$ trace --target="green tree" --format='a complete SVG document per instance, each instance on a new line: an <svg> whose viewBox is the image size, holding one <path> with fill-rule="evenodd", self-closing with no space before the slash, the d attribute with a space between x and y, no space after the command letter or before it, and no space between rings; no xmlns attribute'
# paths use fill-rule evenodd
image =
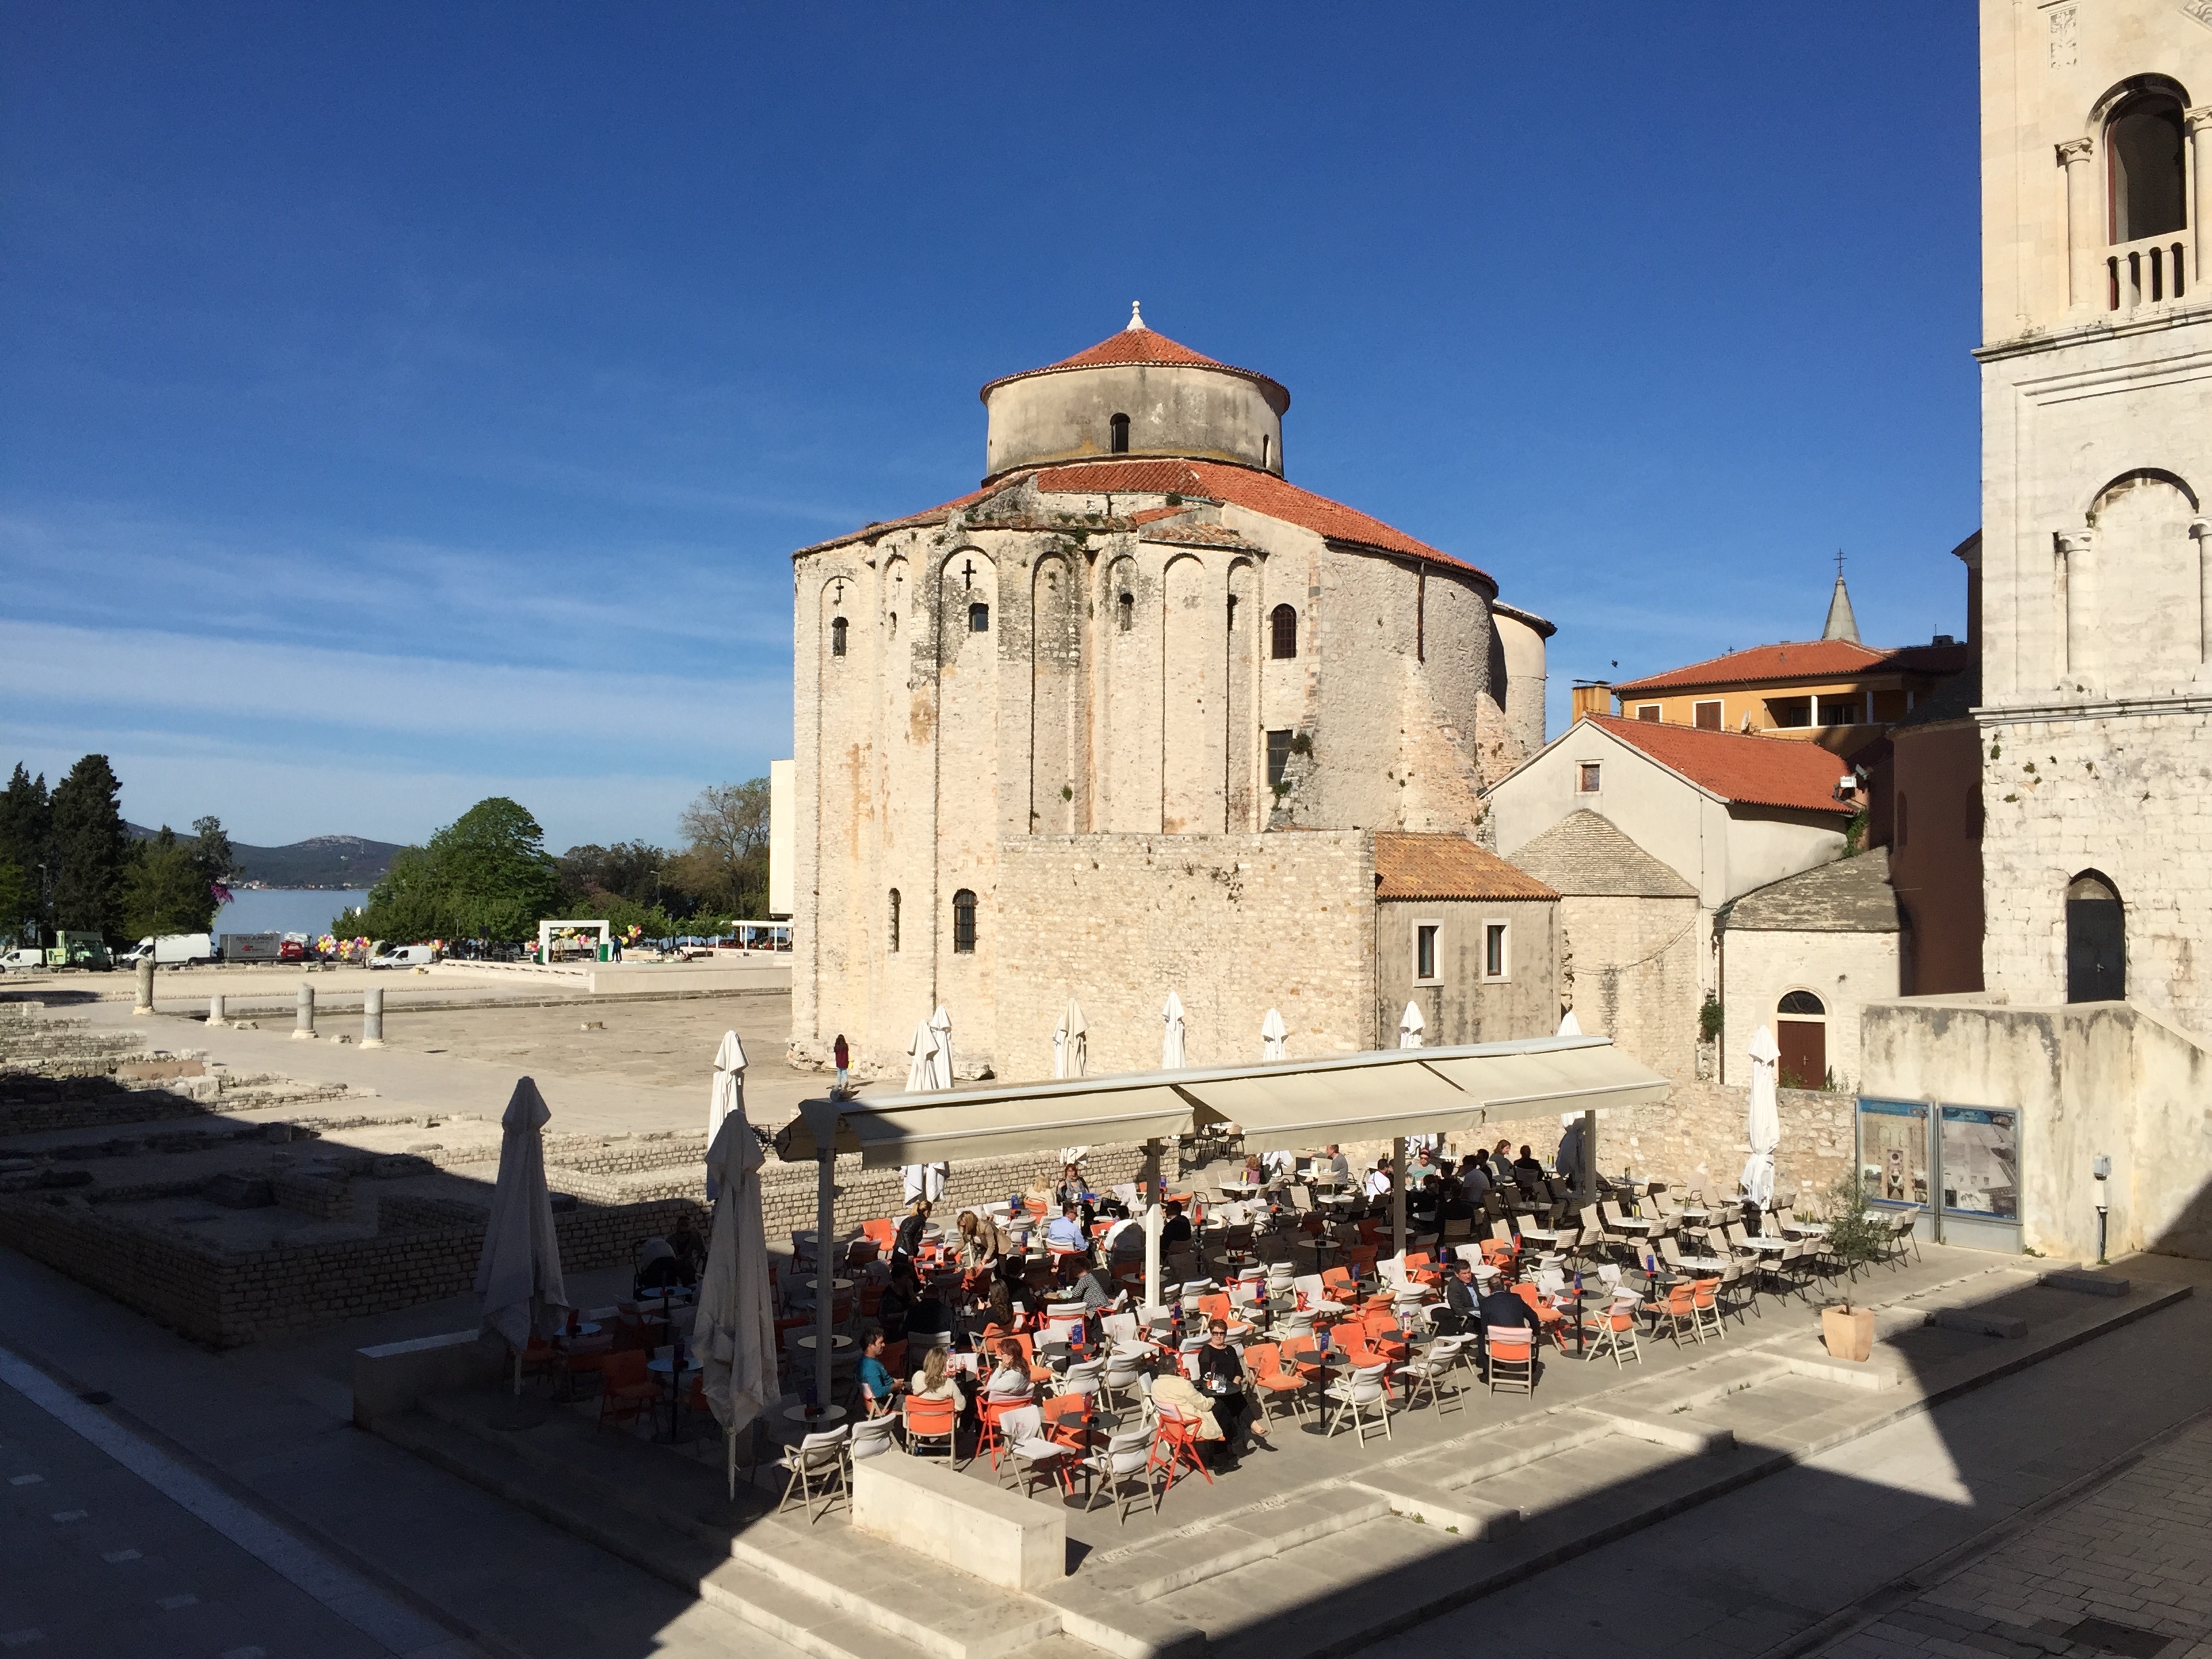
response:
<svg viewBox="0 0 2212 1659"><path fill-rule="evenodd" d="M527 810L507 798L488 798L433 835L422 847L404 848L394 857L388 872L371 890L367 906L334 919L333 931L392 941L416 941L436 938L483 938L514 941L534 935L537 922L557 909L561 883L554 860L543 848L543 830Z"/></svg>
<svg viewBox="0 0 2212 1659"><path fill-rule="evenodd" d="M670 866L669 879L688 896L695 908L732 919L763 917L766 914L770 787L766 777L739 783L714 786L703 791L680 817L679 828L690 844Z"/></svg>
<svg viewBox="0 0 2212 1659"><path fill-rule="evenodd" d="M4 792L0 792L0 860L15 867L20 881L0 901L0 929L37 932L49 921L47 881L52 815L47 787L42 774L34 780L19 762Z"/></svg>
<svg viewBox="0 0 2212 1659"><path fill-rule="evenodd" d="M137 844L125 884L122 913L125 932L129 938L207 931L218 907L210 889L201 842L181 840L165 824L153 840Z"/></svg>
<svg viewBox="0 0 2212 1659"><path fill-rule="evenodd" d="M232 843L218 817L206 816L194 820L194 840L191 845L193 860L208 884L227 881L235 868L235 854Z"/></svg>
<svg viewBox="0 0 2212 1659"><path fill-rule="evenodd" d="M118 804L120 784L104 754L82 757L51 795L50 860L53 926L60 930L97 931L112 940L119 939L125 884L131 861L130 841Z"/></svg>
<svg viewBox="0 0 2212 1659"><path fill-rule="evenodd" d="M14 943L37 942L34 936L27 941L26 933L35 936L36 887L33 880L18 864L0 856L0 936Z"/></svg>

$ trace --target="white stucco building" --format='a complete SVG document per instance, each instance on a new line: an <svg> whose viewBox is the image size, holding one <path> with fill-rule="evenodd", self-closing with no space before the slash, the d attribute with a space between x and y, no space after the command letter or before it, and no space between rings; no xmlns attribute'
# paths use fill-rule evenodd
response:
<svg viewBox="0 0 2212 1659"><path fill-rule="evenodd" d="M1157 1063L1157 1004L1172 988L1192 1009L1192 1058L1246 1057L1267 1006L1291 1020L1294 1053L1350 1051L1375 1042L1379 963L1411 949L1377 908L1378 831L1458 836L1477 827L1483 788L1542 744L1545 621L1499 604L1498 581L1475 565L1287 480L1282 432L1290 393L1267 375L1217 362L1131 319L1129 327L1073 357L984 386L986 477L979 489L937 507L803 550L794 556L793 1056L817 1062L842 1031L863 1075L904 1071L908 1034L939 1003L951 1012L957 1070L1040 1076L1052 1024L1070 994L1115 1017L1093 1022L1090 1052L1100 1064ZM1512 891L1519 875L1499 867L1497 900L1550 904Z"/></svg>

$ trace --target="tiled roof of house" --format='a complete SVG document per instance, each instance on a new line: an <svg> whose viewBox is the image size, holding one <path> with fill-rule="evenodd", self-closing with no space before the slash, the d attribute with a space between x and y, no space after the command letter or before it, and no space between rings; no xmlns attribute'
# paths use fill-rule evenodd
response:
<svg viewBox="0 0 2212 1659"><path fill-rule="evenodd" d="M1220 362L1141 325L1133 325L1073 356L1047 366L1003 376L983 386L979 395L987 402L993 390L1013 381L1039 375L1123 365L1154 365L1209 368L1252 381L1273 394L1269 399L1279 413L1287 410L1291 398L1286 389L1269 376Z"/></svg>
<svg viewBox="0 0 2212 1659"><path fill-rule="evenodd" d="M1727 908L1722 925L1729 931L1894 933L1899 931L1899 910L1889 880L1887 848L1875 848L1784 878L1743 896Z"/></svg>
<svg viewBox="0 0 2212 1659"><path fill-rule="evenodd" d="M1855 809L1836 799L1832 792L1844 767L1838 757L1811 741L1721 732L1605 715L1592 715L1589 721L1717 796L1741 804L1831 813L1847 818Z"/></svg>
<svg viewBox="0 0 2212 1659"><path fill-rule="evenodd" d="M1850 678L1886 671L1940 675L1957 672L1967 665L1968 650L1963 644L1878 648L1843 639L1764 645L1617 685L1614 691L1625 698L1660 691Z"/></svg>
<svg viewBox="0 0 2212 1659"><path fill-rule="evenodd" d="M1375 863L1377 878L1376 897L1387 900L1556 900L1559 895L1549 887L1459 834L1378 831L1375 835Z"/></svg>
<svg viewBox="0 0 2212 1659"><path fill-rule="evenodd" d="M1698 890L1672 868L1646 851L1602 815L1589 809L1580 809L1510 854L1509 862L1565 896L1696 899Z"/></svg>

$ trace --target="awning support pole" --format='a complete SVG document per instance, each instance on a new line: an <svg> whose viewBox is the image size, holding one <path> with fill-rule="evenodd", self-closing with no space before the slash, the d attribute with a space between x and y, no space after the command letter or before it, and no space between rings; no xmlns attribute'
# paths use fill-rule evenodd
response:
<svg viewBox="0 0 2212 1659"><path fill-rule="evenodd" d="M1142 1176L1146 1206L1144 1217L1145 1256L1145 1301L1146 1310L1160 1306L1161 1290L1161 1163L1164 1148L1158 1139L1147 1141Z"/></svg>
<svg viewBox="0 0 2212 1659"><path fill-rule="evenodd" d="M816 1261L816 1405L825 1409L831 1404L835 1282L832 1247L835 1227L835 1139L817 1150L817 1204Z"/></svg>
<svg viewBox="0 0 2212 1659"><path fill-rule="evenodd" d="M1407 1205L1404 1182L1406 1158L1406 1139L1402 1135L1392 1139L1390 1191L1394 1251L1401 1262L1407 1249Z"/></svg>
<svg viewBox="0 0 2212 1659"><path fill-rule="evenodd" d="M1597 1167L1597 1114L1594 1109L1583 1113L1582 1122L1582 1134L1578 1137L1579 1168L1577 1173L1577 1184L1580 1204L1586 1205L1595 1202L1595 1174Z"/></svg>

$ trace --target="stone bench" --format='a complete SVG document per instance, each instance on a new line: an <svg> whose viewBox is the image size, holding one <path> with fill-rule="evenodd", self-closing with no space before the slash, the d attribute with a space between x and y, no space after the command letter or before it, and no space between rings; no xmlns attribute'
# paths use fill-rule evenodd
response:
<svg viewBox="0 0 2212 1659"><path fill-rule="evenodd" d="M1066 1516L1058 1510L957 1474L944 1465L893 1451L860 1461L853 1467L852 1526L1004 1589L1022 1591L1042 1589L1062 1581L1067 1572Z"/></svg>

